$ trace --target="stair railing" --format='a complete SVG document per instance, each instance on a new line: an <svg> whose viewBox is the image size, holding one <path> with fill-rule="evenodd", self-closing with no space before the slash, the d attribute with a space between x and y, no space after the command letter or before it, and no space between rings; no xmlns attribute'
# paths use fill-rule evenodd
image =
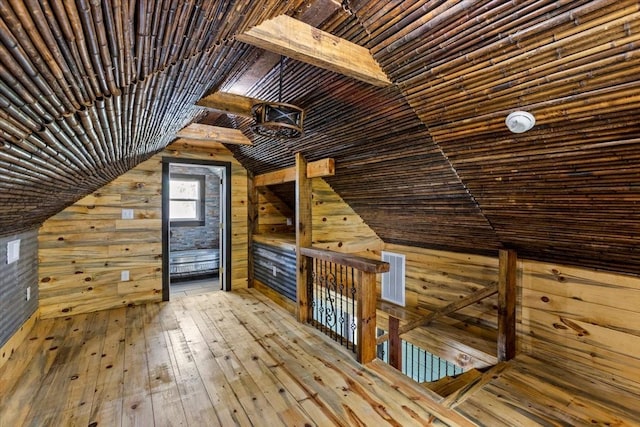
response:
<svg viewBox="0 0 640 427"><path fill-rule="evenodd" d="M376 358L376 302L377 298L376 283L376 274L389 271L389 264L382 261L326 250L302 247L300 251L301 255L307 258L304 280L306 285L299 288L304 290L298 294L298 309L307 311L299 318L304 319L342 345L353 351L358 361L364 365Z"/></svg>

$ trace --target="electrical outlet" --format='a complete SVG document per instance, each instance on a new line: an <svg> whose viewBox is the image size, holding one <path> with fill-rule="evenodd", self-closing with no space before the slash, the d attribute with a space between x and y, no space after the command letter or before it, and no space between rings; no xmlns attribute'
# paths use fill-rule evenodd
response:
<svg viewBox="0 0 640 427"><path fill-rule="evenodd" d="M134 217L134 210L132 209L122 209L122 211L121 215L122 219L133 219Z"/></svg>
<svg viewBox="0 0 640 427"><path fill-rule="evenodd" d="M274 264L274 266L272 266L272 272L274 277L277 276L277 268Z"/></svg>
<svg viewBox="0 0 640 427"><path fill-rule="evenodd" d="M26 300L29 301L31 297L31 292L30 287L27 287L26 290Z"/></svg>
<svg viewBox="0 0 640 427"><path fill-rule="evenodd" d="M288 217L287 219L286 217L286 221L288 227L289 226L293 225L293 219Z"/></svg>
<svg viewBox="0 0 640 427"><path fill-rule="evenodd" d="M130 279L129 272L128 270L124 270L122 271L121 272L121 281L129 281Z"/></svg>

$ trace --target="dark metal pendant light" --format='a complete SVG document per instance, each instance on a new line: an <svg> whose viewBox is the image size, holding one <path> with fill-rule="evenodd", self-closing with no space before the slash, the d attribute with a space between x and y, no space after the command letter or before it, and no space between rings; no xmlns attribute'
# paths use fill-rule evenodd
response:
<svg viewBox="0 0 640 427"><path fill-rule="evenodd" d="M303 135L303 128L304 110L294 105L282 103L283 63L283 59L281 56L280 61L278 102L267 102L255 104L252 108L252 114L256 123L251 128L254 133L264 136L276 138L296 138Z"/></svg>

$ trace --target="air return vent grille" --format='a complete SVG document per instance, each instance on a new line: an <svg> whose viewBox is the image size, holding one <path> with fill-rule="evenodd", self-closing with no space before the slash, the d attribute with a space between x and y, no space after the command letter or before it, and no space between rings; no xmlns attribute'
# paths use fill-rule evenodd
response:
<svg viewBox="0 0 640 427"><path fill-rule="evenodd" d="M405 257L403 254L399 254L383 251L382 254L382 260L390 264L390 270L387 272L382 274L382 299L405 307Z"/></svg>

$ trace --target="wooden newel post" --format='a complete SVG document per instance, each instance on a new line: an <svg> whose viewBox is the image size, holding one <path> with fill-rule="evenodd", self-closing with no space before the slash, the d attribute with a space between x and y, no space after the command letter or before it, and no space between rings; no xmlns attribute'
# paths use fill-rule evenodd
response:
<svg viewBox="0 0 640 427"><path fill-rule="evenodd" d="M301 254L301 247L311 247L312 243L312 205L311 201L312 195L311 181L307 177L307 162L301 153L296 153L296 260L297 282L297 302L296 315L298 322L306 323L310 320L311 306L311 301L309 297L308 283L310 279L312 264L308 257Z"/></svg>
<svg viewBox="0 0 640 427"><path fill-rule="evenodd" d="M517 256L515 250L500 250L499 257L498 309L498 342L497 355L499 361L507 361L515 357L516 351L516 290Z"/></svg>
<svg viewBox="0 0 640 427"><path fill-rule="evenodd" d="M253 252L254 247L253 240L253 236L258 233L259 209L259 200L258 189L254 184L254 178L253 174L249 172L247 178L247 182L248 204L247 208L248 216L248 260L247 264L248 276L248 287L250 288L254 287L255 277L254 255Z"/></svg>
<svg viewBox="0 0 640 427"><path fill-rule="evenodd" d="M402 371L402 352L400 334L400 320L393 316L389 316L389 343L388 347L389 357L389 364L396 369Z"/></svg>
<svg viewBox="0 0 640 427"><path fill-rule="evenodd" d="M357 353L358 362L365 364L373 361L376 357L376 348L377 344L376 331L376 301L377 297L376 290L376 277L375 273L371 273L358 271L357 298L357 334L358 338Z"/></svg>

